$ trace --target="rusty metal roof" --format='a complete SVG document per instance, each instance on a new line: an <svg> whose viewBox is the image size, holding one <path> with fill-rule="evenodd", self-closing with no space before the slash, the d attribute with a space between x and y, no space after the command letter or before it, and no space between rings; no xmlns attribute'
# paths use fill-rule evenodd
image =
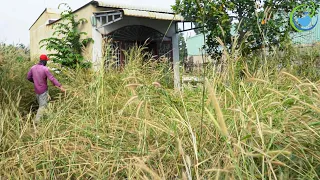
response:
<svg viewBox="0 0 320 180"><path fill-rule="evenodd" d="M136 10L145 11L154 12L165 13L174 14L174 12L169 8L162 8L147 6L135 5L130 5L122 3L112 3L105 0L106 1L95 1L98 5L99 6L104 7L117 8L121 9Z"/></svg>
<svg viewBox="0 0 320 180"><path fill-rule="evenodd" d="M129 16L140 17L153 19L162 20L168 20L179 21L183 21L183 17L179 15L171 14L167 13L163 13L147 11L136 10L128 9L122 9L123 12L125 16Z"/></svg>

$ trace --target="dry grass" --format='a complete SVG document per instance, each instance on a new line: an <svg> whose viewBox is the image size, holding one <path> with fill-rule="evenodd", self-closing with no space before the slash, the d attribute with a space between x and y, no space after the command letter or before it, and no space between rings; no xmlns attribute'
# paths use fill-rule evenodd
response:
<svg viewBox="0 0 320 180"><path fill-rule="evenodd" d="M200 132L202 91L186 91L182 94L176 93L167 86L172 73L165 65L155 63L141 64L142 49L131 50L129 65L121 73L112 70L95 72L63 70L57 77L68 89L66 97L50 86L50 93L53 98L45 116L35 133L31 122L35 113L30 108L35 102L31 84L25 80L26 71L33 64L29 61L21 62L11 62L8 54L2 54L5 62L0 68L1 85L0 96L1 103L0 110L0 179L156 179L319 179L320 165L319 137L320 127L319 118L320 94L319 83L306 80L289 72L281 73L269 70L267 75L263 69L252 72L252 78L226 83L224 78L237 79L234 72L230 75L208 74L205 111L202 135Z"/></svg>

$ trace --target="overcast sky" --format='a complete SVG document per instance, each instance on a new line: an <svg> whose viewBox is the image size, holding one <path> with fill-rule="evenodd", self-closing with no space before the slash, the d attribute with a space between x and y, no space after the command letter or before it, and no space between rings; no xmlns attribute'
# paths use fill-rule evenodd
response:
<svg viewBox="0 0 320 180"><path fill-rule="evenodd" d="M10 44L15 43L13 44L22 43L29 46L29 28L43 11L46 7L53 8L57 8L59 4L63 2L67 2L71 7L74 10L80 7L91 0L27 0L1 0L0 13L0 42L4 42ZM124 3L131 4L136 6L140 4L143 6L152 6L164 8L170 8L175 2L175 0L104 0L104 1Z"/></svg>

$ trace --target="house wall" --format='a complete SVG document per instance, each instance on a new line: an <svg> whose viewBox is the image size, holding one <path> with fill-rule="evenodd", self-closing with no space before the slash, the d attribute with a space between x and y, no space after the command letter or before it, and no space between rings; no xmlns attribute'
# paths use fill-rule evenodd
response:
<svg viewBox="0 0 320 180"><path fill-rule="evenodd" d="M203 64L204 61L208 59L208 56L207 58L203 57L202 56L202 55L197 55L193 56L189 56L192 57L193 63L195 65L199 65Z"/></svg>
<svg viewBox="0 0 320 180"><path fill-rule="evenodd" d="M39 18L35 24L31 27L29 32L30 34L30 51L31 59L34 59L43 53L49 53L44 49L40 49L40 47L39 42L43 39L50 37L52 35L53 31L51 27L51 26L46 25L47 21L50 19L57 19L61 16L59 14L46 10Z"/></svg>
<svg viewBox="0 0 320 180"><path fill-rule="evenodd" d="M92 32L91 17L94 11L95 11L95 7L91 4L75 12L76 16L77 14L77 19L79 19L83 18L87 20L87 22L79 26L79 31L88 33L86 34L88 35L81 35L81 37L82 39L87 38L92 38ZM86 48L84 52L83 51L83 56L84 56L86 60L91 61L92 57L92 53L93 43L90 43Z"/></svg>
<svg viewBox="0 0 320 180"><path fill-rule="evenodd" d="M47 11L46 10L41 16L35 24L31 27L30 32L30 53L31 59L37 60L40 54L46 53L44 54L53 53L46 50L45 47L41 48L40 47L39 42L43 39L51 37L54 31L54 29L52 29L53 25L52 24L48 25L46 25L47 20L52 19L58 19L60 18L60 14L53 14ZM95 9L93 5L89 5L75 12L76 16L77 14L77 19L84 18L89 22L80 25L79 30L88 34L86 36L83 34L81 38L89 37L92 37L92 28L90 20L90 18L92 14ZM86 49L84 53L82 54L84 55L86 59L91 60L92 54L92 50L91 50L93 46L91 43Z"/></svg>
<svg viewBox="0 0 320 180"><path fill-rule="evenodd" d="M199 34L194 36L193 36L186 39L186 44L188 55L189 56L201 56L203 53L204 52L203 49L204 43L205 45L203 34Z"/></svg>
<svg viewBox="0 0 320 180"><path fill-rule="evenodd" d="M320 41L320 26L319 21L315 28L312 28L314 29L308 31L298 32L291 33L291 36L293 43L303 45L310 45L314 43L316 43ZM316 18L313 18L312 21L313 24L315 24L317 20ZM320 12L317 16L318 19L320 19Z"/></svg>

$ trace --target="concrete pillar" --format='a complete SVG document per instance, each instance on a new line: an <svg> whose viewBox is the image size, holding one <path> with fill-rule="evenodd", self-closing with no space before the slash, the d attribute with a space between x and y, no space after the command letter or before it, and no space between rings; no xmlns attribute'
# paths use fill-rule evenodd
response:
<svg viewBox="0 0 320 180"><path fill-rule="evenodd" d="M102 36L100 32L94 27L92 27L92 37L94 41L92 48L92 59L93 67L96 71L97 70L99 69L102 62Z"/></svg>
<svg viewBox="0 0 320 180"><path fill-rule="evenodd" d="M179 53L179 34L175 33L173 34L172 35L172 40L173 56L173 62L174 78L174 87L176 90L180 90L181 83L180 80L180 76Z"/></svg>

